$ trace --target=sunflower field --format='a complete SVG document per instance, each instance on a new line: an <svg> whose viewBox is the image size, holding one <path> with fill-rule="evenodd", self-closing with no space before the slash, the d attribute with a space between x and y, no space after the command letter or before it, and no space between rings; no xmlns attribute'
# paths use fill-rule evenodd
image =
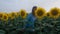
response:
<svg viewBox="0 0 60 34"><path fill-rule="evenodd" d="M8 13L0 12L0 34L60 34L60 9L55 7L56 8L51 8L50 11L46 12L47 11L43 8L38 7L36 11L35 12L35 17L37 18L34 23L34 31L33 31L29 28L25 29L25 25L27 24L27 16L31 13L27 13L26 10L23 9L18 12L14 12ZM30 29L32 31L27 31ZM30 24L32 23L30 22L29 22Z"/></svg>

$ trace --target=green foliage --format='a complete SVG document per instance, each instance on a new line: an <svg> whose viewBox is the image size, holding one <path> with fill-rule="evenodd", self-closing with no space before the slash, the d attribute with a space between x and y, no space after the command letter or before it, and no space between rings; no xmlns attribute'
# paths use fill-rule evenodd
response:
<svg viewBox="0 0 60 34"><path fill-rule="evenodd" d="M7 22L3 21L0 20L0 34L60 34L60 18L55 19L51 18L45 17L42 19L36 19L34 26L35 26L34 31L27 31L32 29L29 28L25 29L24 30L24 26L27 24L26 19L24 19L20 17L16 18L11 20L10 18Z"/></svg>

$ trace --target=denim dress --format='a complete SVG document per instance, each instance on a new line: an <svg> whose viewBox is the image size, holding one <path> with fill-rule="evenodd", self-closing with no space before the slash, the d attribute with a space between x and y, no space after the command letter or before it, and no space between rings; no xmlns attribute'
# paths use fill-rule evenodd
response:
<svg viewBox="0 0 60 34"><path fill-rule="evenodd" d="M31 12L27 17L27 22L25 26L26 28L30 28L34 29L34 23L36 19L37 18L33 15L32 14Z"/></svg>

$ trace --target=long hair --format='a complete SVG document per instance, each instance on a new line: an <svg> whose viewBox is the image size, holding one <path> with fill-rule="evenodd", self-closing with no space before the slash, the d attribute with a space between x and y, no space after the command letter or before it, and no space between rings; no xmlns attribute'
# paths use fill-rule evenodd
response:
<svg viewBox="0 0 60 34"><path fill-rule="evenodd" d="M35 17L35 11L37 8L37 6L33 6L32 11L32 13Z"/></svg>

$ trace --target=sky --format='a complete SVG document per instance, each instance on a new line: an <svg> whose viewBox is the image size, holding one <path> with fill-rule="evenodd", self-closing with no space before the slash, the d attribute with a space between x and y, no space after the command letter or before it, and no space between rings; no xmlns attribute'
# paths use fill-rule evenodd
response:
<svg viewBox="0 0 60 34"><path fill-rule="evenodd" d="M44 8L47 12L51 9L51 8L56 7L60 8L60 0L0 0L0 12L8 12L6 13L11 12L15 12L16 11L17 12L21 10L21 9L25 9L26 11L26 12L30 13L32 9L33 6L36 6Z"/></svg>

